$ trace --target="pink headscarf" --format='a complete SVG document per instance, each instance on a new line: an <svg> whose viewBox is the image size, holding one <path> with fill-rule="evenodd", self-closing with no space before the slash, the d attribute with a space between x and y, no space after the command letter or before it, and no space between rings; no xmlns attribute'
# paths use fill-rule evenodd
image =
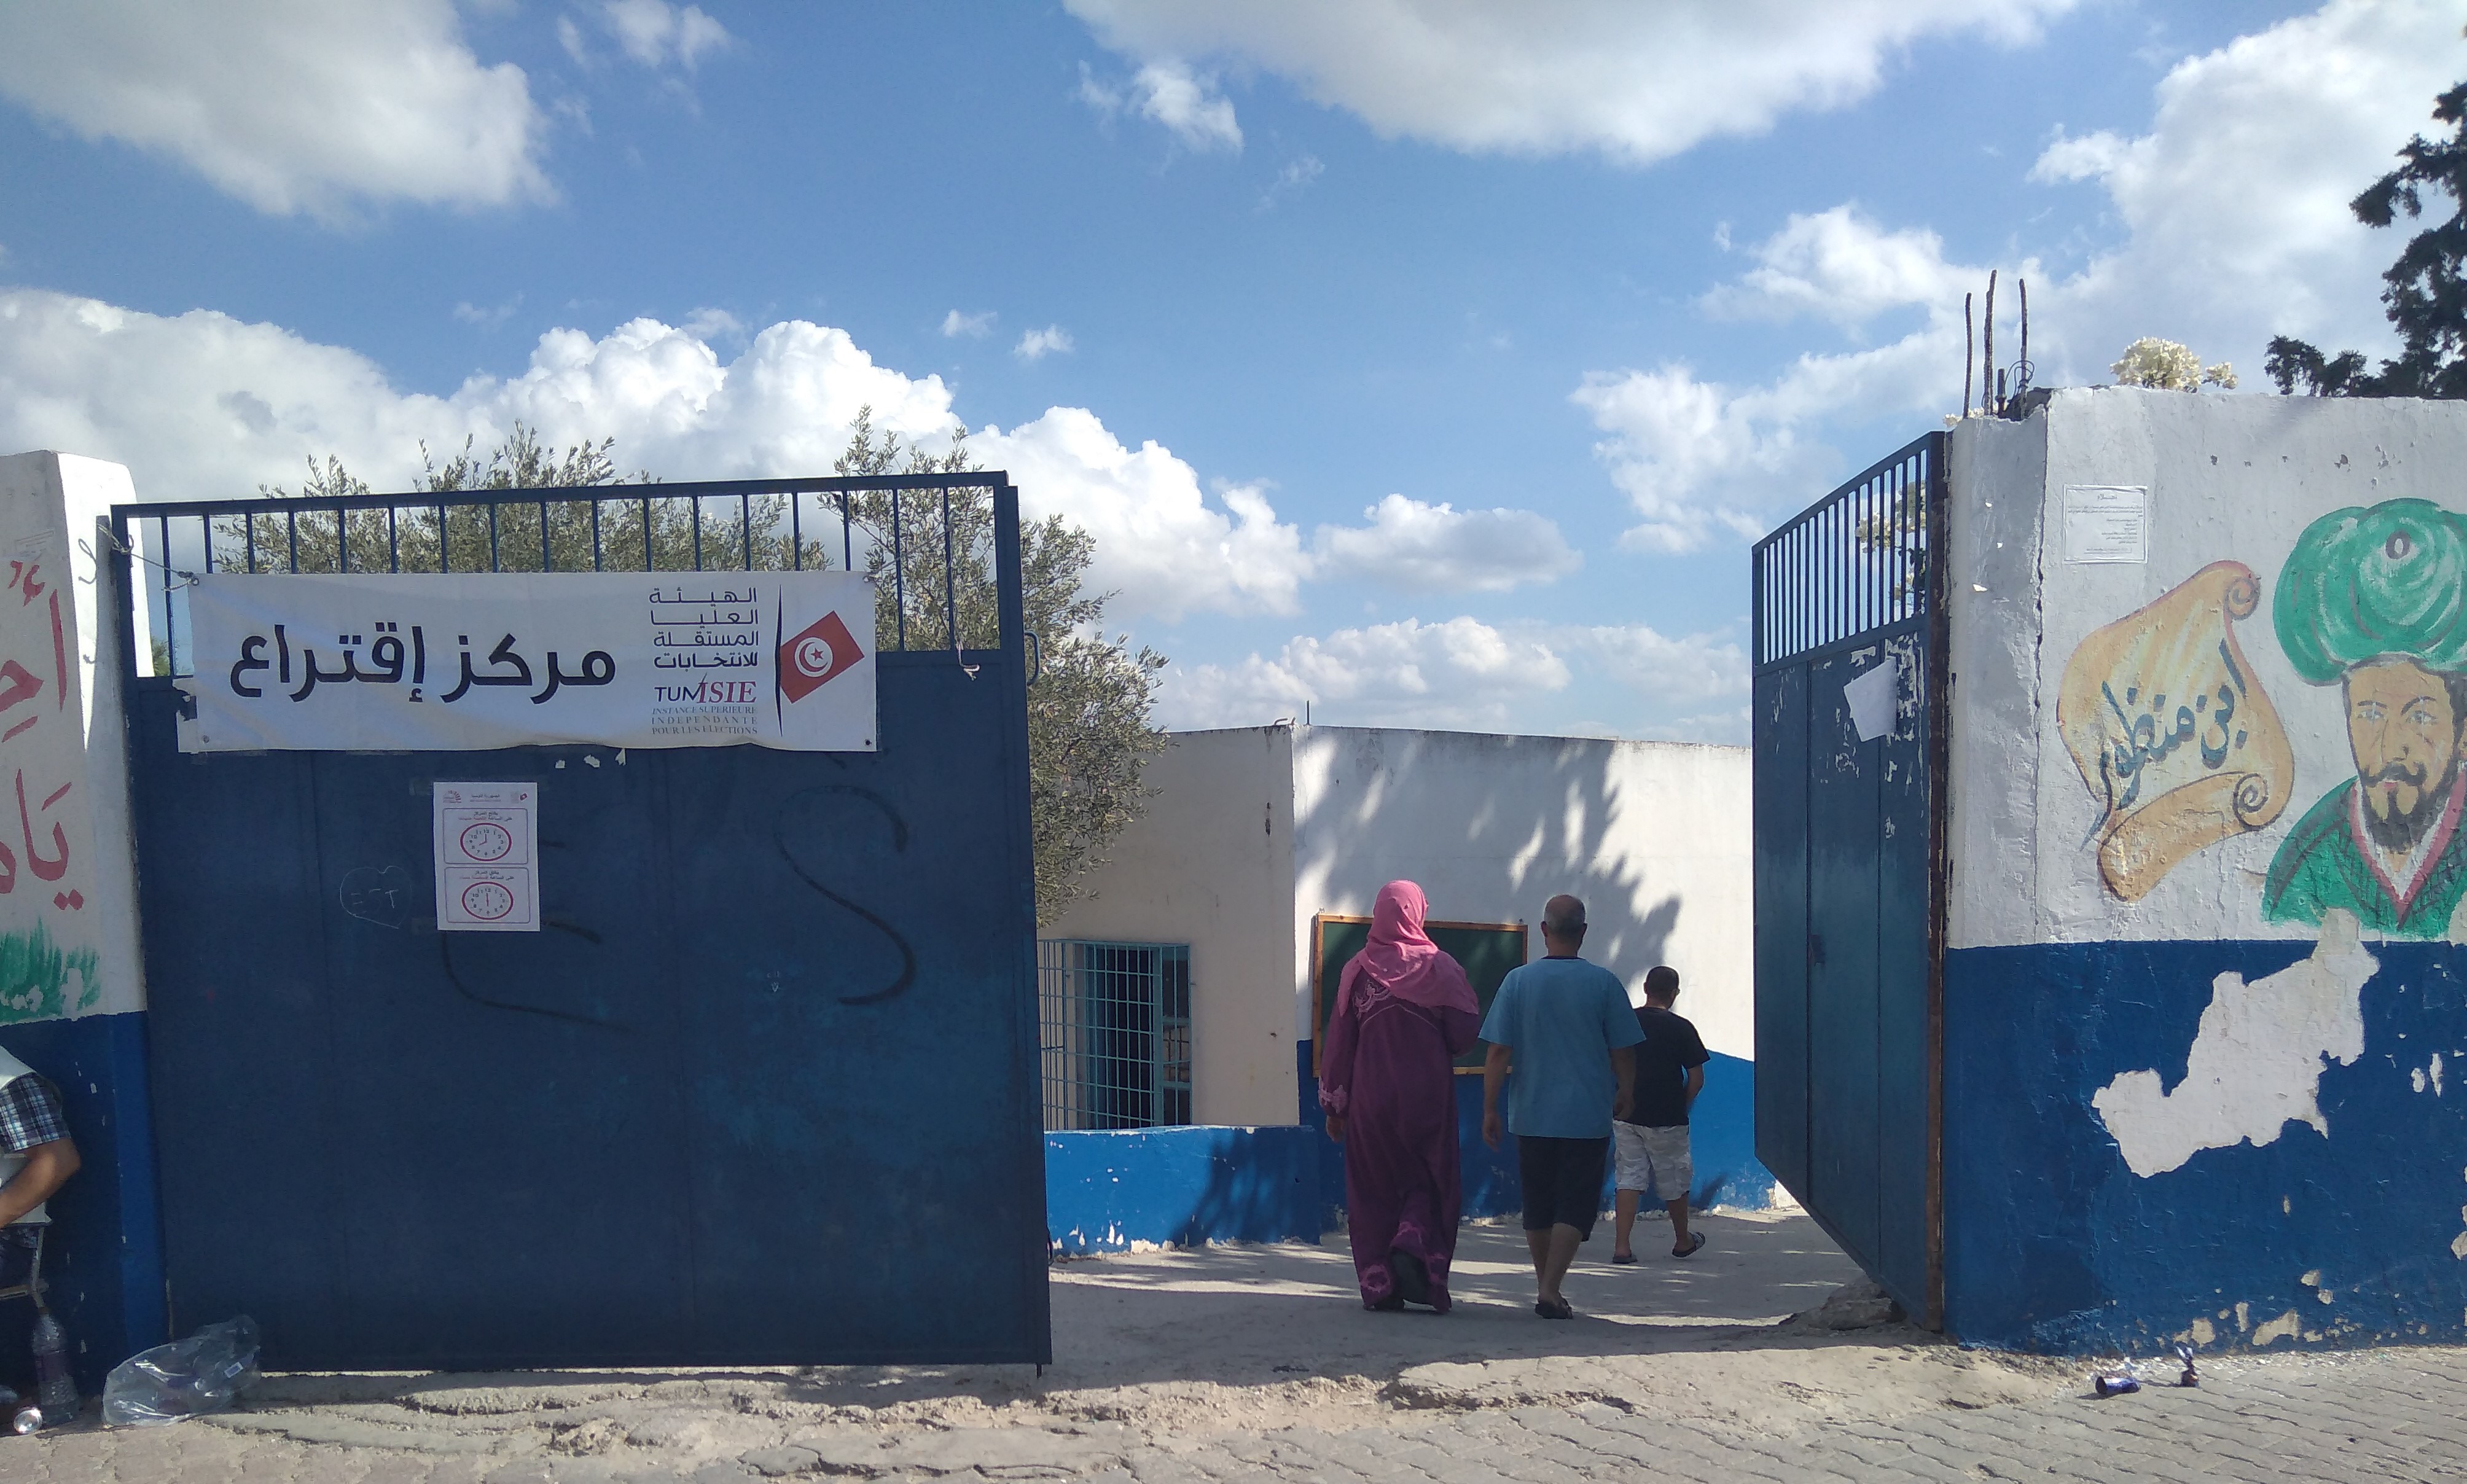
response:
<svg viewBox="0 0 2467 1484"><path fill-rule="evenodd" d="M1356 978L1365 975L1381 990L1428 1009L1457 1008L1470 1015L1478 1011L1476 998L1460 965L1433 942L1424 930L1428 903L1422 890L1413 882L1399 880L1385 885L1376 897L1368 943L1347 966L1340 980L1335 1014L1346 1014Z"/></svg>

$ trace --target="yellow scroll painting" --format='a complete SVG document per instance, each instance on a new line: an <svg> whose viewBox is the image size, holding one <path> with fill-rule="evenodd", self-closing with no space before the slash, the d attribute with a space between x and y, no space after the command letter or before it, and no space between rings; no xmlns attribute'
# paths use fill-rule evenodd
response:
<svg viewBox="0 0 2467 1484"><path fill-rule="evenodd" d="M2210 564L2151 604L2093 633L2076 648L2066 666L2058 701L2058 729L2092 795L2105 809L2096 836L2102 880L2114 894L2127 901L2139 899L2181 861L2197 850L2269 824L2284 808L2293 784L2294 759L2279 718L2247 664L2233 627L2257 610L2259 582L2240 562Z"/></svg>

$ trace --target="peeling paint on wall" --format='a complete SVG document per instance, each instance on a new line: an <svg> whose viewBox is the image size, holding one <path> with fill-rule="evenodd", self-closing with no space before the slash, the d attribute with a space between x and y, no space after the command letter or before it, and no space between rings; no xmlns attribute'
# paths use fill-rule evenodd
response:
<svg viewBox="0 0 2467 1484"><path fill-rule="evenodd" d="M2326 1135L2330 1128L2318 1104L2317 1088L2325 1061L2350 1065L2362 1054L2365 1036L2359 995L2379 962L2362 948L2355 917L2336 910L2327 915L2313 956L2251 984L2233 971L2218 975L2188 1055L2186 1075L2172 1091L2163 1091L2156 1069L2123 1072L2093 1096L2093 1104L2134 1174L2146 1178L2176 1169L2199 1150L2273 1143L2288 1121L2306 1123Z"/></svg>

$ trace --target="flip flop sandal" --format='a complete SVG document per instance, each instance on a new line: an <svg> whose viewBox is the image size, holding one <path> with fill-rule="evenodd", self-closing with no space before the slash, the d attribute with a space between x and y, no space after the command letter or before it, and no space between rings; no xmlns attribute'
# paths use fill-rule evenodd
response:
<svg viewBox="0 0 2467 1484"><path fill-rule="evenodd" d="M1685 1259L1692 1256L1706 1245L1708 1239L1705 1233L1701 1231L1690 1232L1690 1244L1683 1249L1674 1248L1672 1255L1676 1258Z"/></svg>
<svg viewBox="0 0 2467 1484"><path fill-rule="evenodd" d="M1638 1260L1633 1252L1624 1254L1614 1253L1609 1260L1614 1265L1634 1265Z"/></svg>
<svg viewBox="0 0 2467 1484"><path fill-rule="evenodd" d="M1554 1307L1544 1301L1537 1300L1534 1306L1535 1315L1548 1319L1572 1319L1576 1316L1572 1305L1563 1299Z"/></svg>

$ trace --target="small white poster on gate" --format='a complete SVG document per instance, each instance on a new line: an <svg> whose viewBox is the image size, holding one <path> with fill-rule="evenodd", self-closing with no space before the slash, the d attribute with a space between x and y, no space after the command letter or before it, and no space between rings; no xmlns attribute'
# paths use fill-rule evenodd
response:
<svg viewBox="0 0 2467 1484"><path fill-rule="evenodd" d="M532 782L483 782L441 780L433 783L433 830L439 927L441 931L535 932L540 930L537 884L537 785Z"/></svg>

